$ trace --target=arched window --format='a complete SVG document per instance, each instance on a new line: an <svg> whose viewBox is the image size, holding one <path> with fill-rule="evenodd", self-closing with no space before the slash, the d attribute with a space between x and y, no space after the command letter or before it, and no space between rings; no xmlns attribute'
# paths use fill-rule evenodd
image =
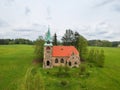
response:
<svg viewBox="0 0 120 90"><path fill-rule="evenodd" d="M69 66L71 66L71 62L69 62Z"/></svg>
<svg viewBox="0 0 120 90"><path fill-rule="evenodd" d="M50 64L50 61L47 61L47 66L51 65Z"/></svg>
<svg viewBox="0 0 120 90"><path fill-rule="evenodd" d="M50 50L50 49L49 45L47 48L46 46L46 50Z"/></svg>
<svg viewBox="0 0 120 90"><path fill-rule="evenodd" d="M77 62L73 63L76 64L77 64Z"/></svg>
<svg viewBox="0 0 120 90"><path fill-rule="evenodd" d="M71 58L74 59L74 57Z"/></svg>
<svg viewBox="0 0 120 90"><path fill-rule="evenodd" d="M64 59L62 58L60 62L63 63L64 63Z"/></svg>
<svg viewBox="0 0 120 90"><path fill-rule="evenodd" d="M55 62L56 63L58 63L58 59L56 57Z"/></svg>

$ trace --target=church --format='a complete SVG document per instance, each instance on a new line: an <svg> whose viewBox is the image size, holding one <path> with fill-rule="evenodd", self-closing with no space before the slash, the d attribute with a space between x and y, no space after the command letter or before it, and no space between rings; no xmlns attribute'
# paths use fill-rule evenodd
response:
<svg viewBox="0 0 120 90"><path fill-rule="evenodd" d="M43 64L43 68L51 68L59 66L67 66L72 68L73 67L79 67L80 63L80 59L78 50L73 46L53 46L52 43L52 38L50 33L50 29L48 27L48 32L46 34L44 48L44 57Z"/></svg>

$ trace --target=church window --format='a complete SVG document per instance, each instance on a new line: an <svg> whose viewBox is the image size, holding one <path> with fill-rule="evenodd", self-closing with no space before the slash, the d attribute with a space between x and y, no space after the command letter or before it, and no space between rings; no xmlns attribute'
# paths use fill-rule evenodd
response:
<svg viewBox="0 0 120 90"><path fill-rule="evenodd" d="M69 62L69 66L71 66L71 62Z"/></svg>
<svg viewBox="0 0 120 90"><path fill-rule="evenodd" d="M58 63L58 59L56 57L55 62L56 63Z"/></svg>
<svg viewBox="0 0 120 90"><path fill-rule="evenodd" d="M77 64L77 62L74 63Z"/></svg>
<svg viewBox="0 0 120 90"><path fill-rule="evenodd" d="M64 59L62 57L61 62L62 63L64 63Z"/></svg>
<svg viewBox="0 0 120 90"><path fill-rule="evenodd" d="M67 65L67 60L66 63Z"/></svg>
<svg viewBox="0 0 120 90"><path fill-rule="evenodd" d="M74 59L74 57L71 58Z"/></svg>
<svg viewBox="0 0 120 90"><path fill-rule="evenodd" d="M51 65L50 64L50 61L47 61L47 66Z"/></svg>
<svg viewBox="0 0 120 90"><path fill-rule="evenodd" d="M50 50L50 49L49 45L47 48L46 46L46 50Z"/></svg>

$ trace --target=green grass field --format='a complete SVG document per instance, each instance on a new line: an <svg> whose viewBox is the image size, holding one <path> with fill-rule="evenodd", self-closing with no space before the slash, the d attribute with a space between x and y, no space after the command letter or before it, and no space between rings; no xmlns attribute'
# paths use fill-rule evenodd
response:
<svg viewBox="0 0 120 90"><path fill-rule="evenodd" d="M45 90L120 90L120 48L108 48L104 47L102 48L98 47L96 48L103 49L104 49L106 57L105 62L105 64L104 68L95 68L97 67L90 68L88 69L90 73L90 75L88 78L84 78L78 77L77 72L80 70L77 68L73 68L68 72L72 75L69 77L57 77L53 74L58 71L58 68L57 68L46 70L43 69L39 66L38 70L40 71L42 80L43 80L44 84ZM34 57L34 47L29 45L3 45L1 46L0 47L0 90L17 90L17 88L22 81L28 68L32 67L31 66L32 61ZM61 81L67 81L67 85L66 86L62 86L61 83ZM22 87L21 89L18 90L22 90ZM92 48L94 47L89 47Z"/></svg>
<svg viewBox="0 0 120 90"><path fill-rule="evenodd" d="M8 90L10 89L12 90L17 87L14 87L20 78L23 77L26 71L26 70L29 66L30 65L33 58L33 46L23 45L2 45L4 46L0 46L0 90Z"/></svg>

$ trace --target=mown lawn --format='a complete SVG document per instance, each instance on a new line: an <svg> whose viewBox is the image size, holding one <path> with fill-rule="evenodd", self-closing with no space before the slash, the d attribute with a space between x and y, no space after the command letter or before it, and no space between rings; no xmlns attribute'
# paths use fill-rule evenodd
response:
<svg viewBox="0 0 120 90"><path fill-rule="evenodd" d="M94 67L86 69L89 71L90 75L89 77L85 78L78 75L79 69L80 68L73 68L69 70L69 72L70 76L66 77L58 77L56 76L56 72L58 72L58 68L50 69L41 69L43 68L39 66L38 68L41 74L41 77L44 83L45 90L120 90L120 52L120 48L110 48L102 47L104 48L97 47L96 48L103 49L104 49L106 57L105 62L104 68L98 68ZM27 69L31 67L31 63L34 57L34 48L33 46L25 45L5 45L1 46L0 47L0 90L16 90L20 83L17 82L19 82L23 79ZM67 84L64 86L60 83L63 81L67 81ZM95 47L89 47L91 48L95 48Z"/></svg>

